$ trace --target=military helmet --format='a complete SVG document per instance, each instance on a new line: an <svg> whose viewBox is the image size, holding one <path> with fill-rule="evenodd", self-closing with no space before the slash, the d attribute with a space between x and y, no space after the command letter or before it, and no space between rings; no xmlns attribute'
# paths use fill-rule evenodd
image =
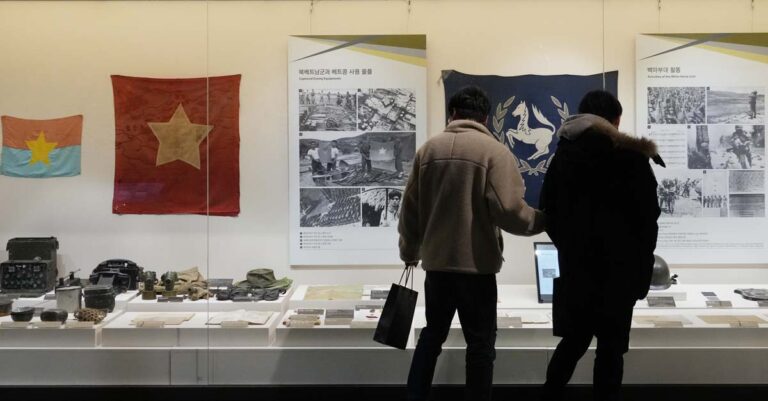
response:
<svg viewBox="0 0 768 401"><path fill-rule="evenodd" d="M671 276L669 268L667 263L664 259L657 255L654 255L654 262L650 288L650 290L663 290L667 289L672 285L677 283L676 279L677 275Z"/></svg>

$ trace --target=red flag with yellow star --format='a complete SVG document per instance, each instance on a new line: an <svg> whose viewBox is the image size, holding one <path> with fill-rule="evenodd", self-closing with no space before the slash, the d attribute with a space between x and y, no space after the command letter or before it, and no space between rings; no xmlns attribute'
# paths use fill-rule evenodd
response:
<svg viewBox="0 0 768 401"><path fill-rule="evenodd" d="M239 215L239 95L240 75L218 77L182 79L164 79L112 76L115 107L116 145L115 179L113 203L113 214L205 214L225 216Z"/></svg>

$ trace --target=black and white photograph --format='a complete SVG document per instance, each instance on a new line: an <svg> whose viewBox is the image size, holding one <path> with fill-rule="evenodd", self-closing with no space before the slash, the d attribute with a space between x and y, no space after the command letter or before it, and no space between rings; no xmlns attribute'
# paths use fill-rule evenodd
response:
<svg viewBox="0 0 768 401"><path fill-rule="evenodd" d="M378 88L376 89L361 89L358 93L358 109L357 120L358 129L362 131L416 131L416 101L414 93L411 89L398 88L394 89Z"/></svg>
<svg viewBox="0 0 768 401"><path fill-rule="evenodd" d="M730 217L765 217L765 194L731 194L729 197L729 211Z"/></svg>
<svg viewBox="0 0 768 401"><path fill-rule="evenodd" d="M300 188L300 227L361 227L361 201L359 188Z"/></svg>
<svg viewBox="0 0 768 401"><path fill-rule="evenodd" d="M364 227L397 227L401 202L403 194L402 188L376 188L372 189L364 189L361 195L362 209L362 223Z"/></svg>
<svg viewBox="0 0 768 401"><path fill-rule="evenodd" d="M300 187L345 186L387 186L402 187L406 184L416 150L416 137L414 132L372 132L353 136L338 135L332 136L301 133L299 143Z"/></svg>
<svg viewBox="0 0 768 401"><path fill-rule="evenodd" d="M703 170L702 197L703 217L728 217L728 182L729 172L722 170Z"/></svg>
<svg viewBox="0 0 768 401"><path fill-rule="evenodd" d="M703 212L702 209L702 190L703 172L698 170L656 170L656 176L658 184L657 191L657 195L661 212L661 217L671 217L675 218L690 217L701 217Z"/></svg>
<svg viewBox="0 0 768 401"><path fill-rule="evenodd" d="M739 123L752 124L763 124L765 121L765 88L751 87L710 87L707 91L707 123L712 124L735 124Z"/></svg>
<svg viewBox="0 0 768 401"><path fill-rule="evenodd" d="M729 185L729 191L731 194L738 193L765 193L765 181L764 170L730 170Z"/></svg>
<svg viewBox="0 0 768 401"><path fill-rule="evenodd" d="M695 130L691 130L688 135L688 167L692 169L765 169L765 125L698 125Z"/></svg>
<svg viewBox="0 0 768 401"><path fill-rule="evenodd" d="M356 131L357 108L356 103L356 89L299 89L299 126L301 131Z"/></svg>
<svg viewBox="0 0 768 401"><path fill-rule="evenodd" d="M706 120L706 110L705 87L648 87L648 124L703 124Z"/></svg>

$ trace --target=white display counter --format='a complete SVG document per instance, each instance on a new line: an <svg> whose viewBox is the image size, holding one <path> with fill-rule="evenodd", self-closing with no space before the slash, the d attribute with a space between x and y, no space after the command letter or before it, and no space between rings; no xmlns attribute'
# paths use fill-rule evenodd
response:
<svg viewBox="0 0 768 401"><path fill-rule="evenodd" d="M280 300L292 308L274 314L265 326L225 327L206 325L208 318L218 315L214 302L208 303L209 312L189 310L190 303L152 303L150 310L130 310L144 305L134 299L126 304L129 310L110 314L106 322L90 329L0 328L0 360L24 359L18 364L0 364L0 384L208 384L229 385L252 384L404 384L415 341L424 326L424 308L417 307L407 351L384 347L372 340L375 329L325 325L322 318L318 326L310 328L286 327L283 323L295 308L350 309L359 304L383 304L383 300L366 299L367 290L386 286L365 286L360 300L303 300L307 286L300 286ZM733 293L733 288L748 287L764 288L768 285L679 285L657 295L676 297L676 308L652 308L645 301L637 302L629 353L626 357L625 382L629 384L756 384L768 382L765 362L768 358L768 310ZM499 289L499 321L495 378L497 384L540 384L544 379L547 364L558 341L551 333L551 305L536 302L536 286L502 285ZM435 376L436 384L458 384L464 381L464 340L457 317L444 346ZM176 326L138 328L130 323L138 314L194 313L192 319ZM590 383L594 349L590 349L577 368L572 383ZM703 292L714 292L720 300L732 302L731 308L708 308ZM245 309L258 303L234 303L223 310ZM158 364L166 367L157 372Z"/></svg>

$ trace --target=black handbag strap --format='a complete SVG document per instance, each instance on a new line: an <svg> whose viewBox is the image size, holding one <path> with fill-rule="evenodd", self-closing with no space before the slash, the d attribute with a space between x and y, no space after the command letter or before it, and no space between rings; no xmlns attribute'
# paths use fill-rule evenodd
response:
<svg viewBox="0 0 768 401"><path fill-rule="evenodd" d="M398 285L406 287L413 289L414 273L414 265L409 265L407 263L401 275L399 282L398 280ZM409 287L408 285L409 279L411 283ZM405 278L405 283L403 283L403 278Z"/></svg>

